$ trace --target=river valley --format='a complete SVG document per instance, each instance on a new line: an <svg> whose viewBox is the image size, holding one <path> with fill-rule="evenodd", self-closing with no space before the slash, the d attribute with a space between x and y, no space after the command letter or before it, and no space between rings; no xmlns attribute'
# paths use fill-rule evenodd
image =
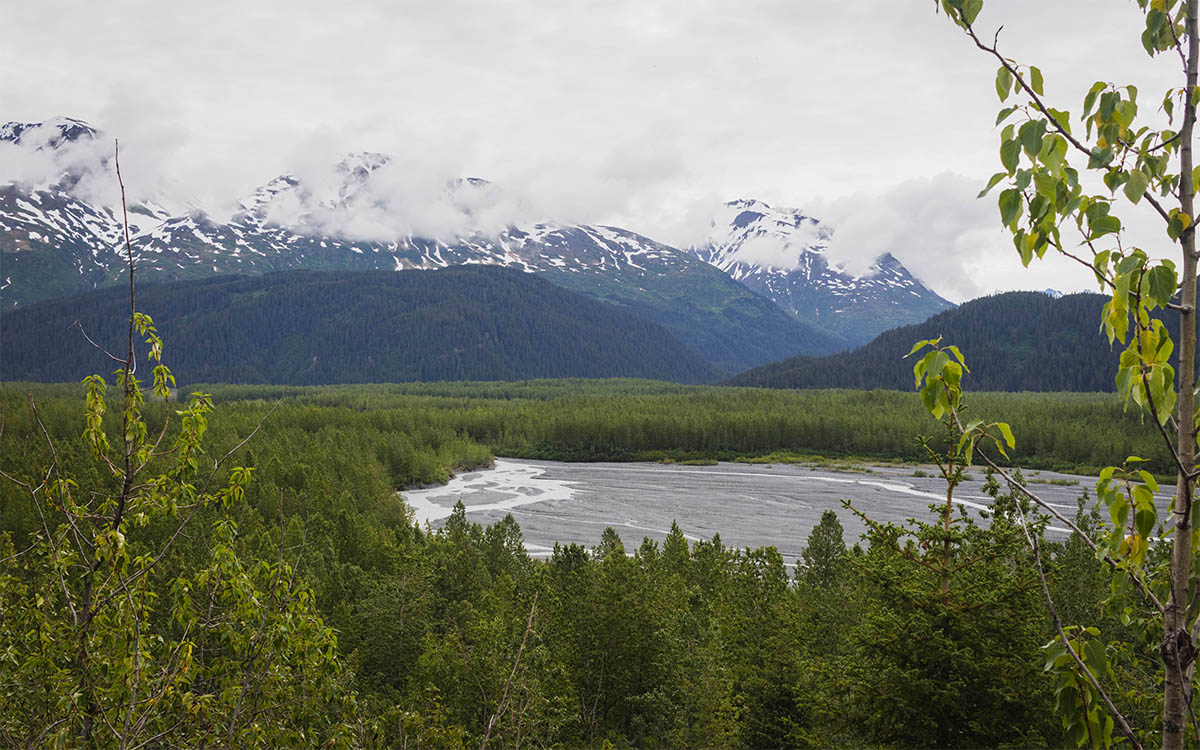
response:
<svg viewBox="0 0 1200 750"><path fill-rule="evenodd" d="M907 518L929 516L928 505L944 498L944 482L930 468L899 464L863 465L847 471L803 465L724 463L707 466L641 463L570 463L497 458L493 469L462 473L443 486L403 492L404 499L413 507L417 522L439 528L461 498L470 520L489 525L511 512L520 525L527 550L532 556L547 557L556 542L595 546L605 526L613 526L631 552L645 536L661 541L675 520L689 540L708 539L718 532L725 544L736 548L776 545L788 565L794 564L825 509L835 509L844 527L847 544L853 544L864 530L864 524L840 503L843 498L875 520L900 522ZM1031 489L1066 515L1074 515L1077 499L1086 487L1094 495L1095 479L1051 472L1026 472ZM982 493L984 473L976 467L955 493L956 502L974 513L991 500ZM1066 531L1053 524L1047 533L1057 537Z"/></svg>

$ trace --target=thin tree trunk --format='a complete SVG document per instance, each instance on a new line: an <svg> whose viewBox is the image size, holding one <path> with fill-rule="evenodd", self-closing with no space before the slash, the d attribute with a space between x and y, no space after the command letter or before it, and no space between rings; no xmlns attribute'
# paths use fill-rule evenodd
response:
<svg viewBox="0 0 1200 750"><path fill-rule="evenodd" d="M943 544L941 565L942 569L940 585L940 592L944 600L948 597L950 584L949 575L951 548L950 532L952 525L955 464L955 452L957 443L952 420L948 430L948 448L947 467L944 471L946 482L946 499L942 516L942 525L946 535Z"/></svg>
<svg viewBox="0 0 1200 750"><path fill-rule="evenodd" d="M1170 596L1166 606L1162 652L1165 670L1164 691L1163 747L1168 750L1182 748L1185 742L1188 707L1188 686L1184 677L1193 659L1193 650L1187 622L1187 607L1190 600L1191 543L1191 507L1193 496L1193 478L1183 471L1178 474L1175 502ZM1197 266L1195 232L1193 223L1185 229L1180 238L1183 257L1180 326L1178 428L1177 439L1180 462L1187 471L1193 470L1196 458L1196 429L1194 411L1196 328ZM1197 10L1200 0L1188 0L1186 37L1188 41L1184 116L1181 133L1179 197L1181 211L1194 221L1194 202L1192 142L1196 113L1190 92L1196 87L1198 57Z"/></svg>

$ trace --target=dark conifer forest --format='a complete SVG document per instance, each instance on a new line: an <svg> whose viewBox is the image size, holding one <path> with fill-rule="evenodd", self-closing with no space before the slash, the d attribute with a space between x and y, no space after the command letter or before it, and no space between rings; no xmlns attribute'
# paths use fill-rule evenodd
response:
<svg viewBox="0 0 1200 750"><path fill-rule="evenodd" d="M1122 349L1121 345L1111 345L1098 323L1103 305L1110 298L1095 294L1074 294L1056 298L1037 292L1008 292L966 302L957 308L934 315L925 322L888 331L858 349L825 357L796 357L755 368L729 379L727 384L779 388L874 388L906 390L912 387L912 361L903 359L915 341L940 337L970 354L972 389L992 391L1041 391L1114 392L1114 377ZM1178 323L1173 316L1162 316L1175 341Z"/></svg>
<svg viewBox="0 0 1200 750"><path fill-rule="evenodd" d="M139 307L153 318L170 345L175 375L182 382L312 384L458 380L513 380L537 377L641 377L692 383L716 381L720 373L658 325L612 306L523 273L503 268L462 266L433 271L379 272L334 272L292 271L255 277L222 276L199 281L144 285L139 291ZM127 330L128 291L117 287L27 306L0 315L4 349L0 379L61 381L112 370L105 354L87 345L79 325L97 344L116 352Z"/></svg>

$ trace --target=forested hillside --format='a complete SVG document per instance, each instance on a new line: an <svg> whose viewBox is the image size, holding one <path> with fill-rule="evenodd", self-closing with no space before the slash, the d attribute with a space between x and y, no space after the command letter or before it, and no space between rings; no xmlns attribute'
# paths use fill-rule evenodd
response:
<svg viewBox="0 0 1200 750"><path fill-rule="evenodd" d="M1075 294L1056 298L1036 292L1011 292L977 299L936 315L922 323L885 332L870 343L855 350L824 357L796 357L752 369L729 379L728 384L777 388L860 388L911 389L913 381L911 360L904 359L915 341L943 337L943 342L959 346L972 366L968 386L972 390L1003 391L1063 391L1090 392L1115 390L1114 377L1122 347L1111 347L1099 327L1100 311L1107 298L1097 294ZM1177 340L1174 315L1165 320L1173 340Z"/></svg>
<svg viewBox="0 0 1200 750"><path fill-rule="evenodd" d="M218 277L207 280L140 286L137 307L153 317L170 346L170 355L178 381L302 384L454 380L506 380L542 377L641 377L684 382L712 382L720 373L655 323L527 274L503 268L467 266L434 271L374 272L286 272L257 277ZM104 353L88 346L75 321L100 345L119 355L127 332L128 289L111 288L31 305L0 315L4 349L0 378L51 381L77 380L92 372L110 372L112 363Z"/></svg>

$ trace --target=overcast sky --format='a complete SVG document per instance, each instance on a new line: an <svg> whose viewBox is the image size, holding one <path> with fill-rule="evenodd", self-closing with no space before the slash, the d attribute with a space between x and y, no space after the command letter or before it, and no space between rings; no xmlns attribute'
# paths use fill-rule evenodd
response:
<svg viewBox="0 0 1200 750"><path fill-rule="evenodd" d="M7 4L0 48L0 120L39 121L58 114L79 118L121 139L127 181L169 189L213 210L285 171L335 160L340 152L368 150L390 153L407 169L423 175L487 177L528 197L549 218L617 224L676 245L696 240L714 203L746 196L803 209L838 228L831 251L851 262L890 250L932 287L954 301L1014 288L1082 289L1090 285L1087 274L1058 262L1023 271L998 223L994 199L973 200L989 175L998 169L994 64L925 0L341 0L213 0L188 4L148 0L39 0ZM1134 0L988 0L977 25L990 31L1002 23L1001 48L1011 57L1043 68L1049 100L1078 115L1083 94L1095 79L1139 84L1143 111L1154 111L1164 89L1177 81L1177 59L1148 60L1139 44L1141 16ZM1160 233L1148 223L1140 243L1153 250Z"/></svg>

